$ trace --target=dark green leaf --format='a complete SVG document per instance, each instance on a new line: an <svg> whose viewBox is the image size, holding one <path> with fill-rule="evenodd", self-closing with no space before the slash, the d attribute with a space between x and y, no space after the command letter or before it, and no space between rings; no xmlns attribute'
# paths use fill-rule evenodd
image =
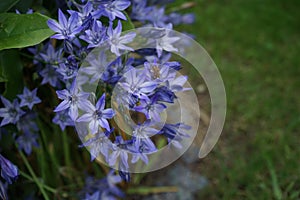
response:
<svg viewBox="0 0 300 200"><path fill-rule="evenodd" d="M23 88L22 67L23 69L22 63L20 59L19 54L17 50L5 50L0 52L0 70L5 78L6 79L4 96L9 99L11 100L15 98L17 94L21 93Z"/></svg>
<svg viewBox="0 0 300 200"><path fill-rule="evenodd" d="M133 23L130 18L126 12L124 12L125 15L127 19L126 21L124 20L121 21L122 25L122 30L125 31L131 30L136 28L135 27Z"/></svg>
<svg viewBox="0 0 300 200"><path fill-rule="evenodd" d="M0 82L6 82L7 80L3 71L3 69L1 63L0 64Z"/></svg>
<svg viewBox="0 0 300 200"><path fill-rule="evenodd" d="M43 15L35 13L36 14L20 14L22 15L11 13L2 13L0 16L0 50L5 49L26 47L38 44L39 43L46 39L53 34L52 30L47 27L47 21L49 18Z"/></svg>
<svg viewBox="0 0 300 200"><path fill-rule="evenodd" d="M19 0L1 0L0 3L0 13L6 12L11 8L17 3L18 3Z"/></svg>

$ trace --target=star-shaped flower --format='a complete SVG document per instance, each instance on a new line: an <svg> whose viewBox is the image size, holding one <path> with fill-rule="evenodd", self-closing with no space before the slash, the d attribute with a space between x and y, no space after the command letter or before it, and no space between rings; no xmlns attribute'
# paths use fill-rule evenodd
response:
<svg viewBox="0 0 300 200"><path fill-rule="evenodd" d="M54 112L58 112L69 109L69 115L71 118L71 119L75 121L77 119L78 115L78 109L84 108L88 106L89 106L90 102L88 101L89 93L87 93L79 91L79 90L78 86L77 88L76 79L72 84L69 90L66 89L62 90L56 92L58 96L59 99L64 100L55 108Z"/></svg>
<svg viewBox="0 0 300 200"><path fill-rule="evenodd" d="M125 34L127 35L121 36L122 29L122 25L120 21L118 21L118 24L116 28L114 29L113 30L113 25L111 22L107 32L107 34L109 38L109 43L112 54L113 53L119 56L121 55L120 50L127 50L132 51L134 50L130 47L124 45L131 42L132 42L136 35L136 33L132 32Z"/></svg>
<svg viewBox="0 0 300 200"><path fill-rule="evenodd" d="M72 13L68 20L67 19L61 10L59 8L58 15L58 19L59 23L52 19L48 20L47 25L48 23L49 28L53 30L53 31L57 33L50 38L60 39L58 40L67 39L72 39L74 38L76 34L80 33L80 32L82 29L78 14L77 12Z"/></svg>
<svg viewBox="0 0 300 200"><path fill-rule="evenodd" d="M16 95L21 99L20 107L21 105L21 107L26 106L30 109L32 109L32 107L36 104L40 103L41 101L41 99L40 98L36 96L37 92L37 88L35 88L35 89L31 91L26 87L24 87L23 92L24 93L20 95Z"/></svg>
<svg viewBox="0 0 300 200"><path fill-rule="evenodd" d="M115 113L112 108L106 109L104 109L105 105L105 92L97 102L95 107L92 103L89 103L86 107L87 113L82 115L77 121L80 122L89 122L89 128L92 134L94 134L98 132L99 128L99 126L109 131L110 129L110 127L107 119L111 119L115 114Z"/></svg>
<svg viewBox="0 0 300 200"><path fill-rule="evenodd" d="M5 107L4 108L0 108L0 117L4 118L3 119L0 125L1 126L3 126L7 124L12 123L14 124L17 123L21 116L26 113L20 108L20 107L17 99L14 100L13 103L12 103L2 96L1 97L2 103L3 103Z"/></svg>

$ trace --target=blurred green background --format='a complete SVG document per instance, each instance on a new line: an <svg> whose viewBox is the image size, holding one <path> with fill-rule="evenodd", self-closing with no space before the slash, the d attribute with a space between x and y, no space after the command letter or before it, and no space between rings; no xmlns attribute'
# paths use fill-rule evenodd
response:
<svg viewBox="0 0 300 200"><path fill-rule="evenodd" d="M196 5L186 11L196 13L196 24L191 26L187 25L179 27L179 31L184 31L195 34L197 40L209 53L219 68L225 84L227 95L228 104L226 124L221 137L217 145L209 156L201 161L199 169L203 175L207 177L210 182L208 187L199 192L199 197L203 199L300 199L300 140L299 136L300 122L300 98L299 94L300 82L300 1L258 0L222 0L215 0L203 1L196 1ZM188 1L178 0L173 5L178 6Z"/></svg>

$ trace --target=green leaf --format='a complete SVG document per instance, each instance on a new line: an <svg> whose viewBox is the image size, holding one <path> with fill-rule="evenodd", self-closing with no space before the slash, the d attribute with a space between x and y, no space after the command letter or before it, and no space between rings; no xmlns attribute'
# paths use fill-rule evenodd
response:
<svg viewBox="0 0 300 200"><path fill-rule="evenodd" d="M23 88L23 75L22 70L23 68L22 63L20 59L19 54L17 50L11 50L5 50L0 52L0 71L6 81L5 85L5 89L4 96L9 99L11 100L15 98L17 94L21 93Z"/></svg>
<svg viewBox="0 0 300 200"><path fill-rule="evenodd" d="M121 21L122 25L122 31L126 31L130 30L135 29L135 27L133 23L127 13L128 12L124 12L125 15L127 19L126 21L124 20Z"/></svg>
<svg viewBox="0 0 300 200"><path fill-rule="evenodd" d="M12 8L13 6L19 2L19 0L1 0L0 3L0 13L6 12Z"/></svg>
<svg viewBox="0 0 300 200"><path fill-rule="evenodd" d="M6 82L7 80L5 75L3 71L3 69L1 65L1 62L0 65L0 82Z"/></svg>
<svg viewBox="0 0 300 200"><path fill-rule="evenodd" d="M14 48L21 48L30 46L35 45L41 42L46 39L53 34L52 30L48 28L47 23L48 17L37 13L33 14L22 14L6 13L2 13L0 16L0 50Z"/></svg>

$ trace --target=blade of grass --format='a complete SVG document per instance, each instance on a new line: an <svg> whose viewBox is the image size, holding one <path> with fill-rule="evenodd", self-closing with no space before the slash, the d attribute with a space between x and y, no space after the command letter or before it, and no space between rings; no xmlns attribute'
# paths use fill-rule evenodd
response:
<svg viewBox="0 0 300 200"><path fill-rule="evenodd" d="M53 188L49 186L42 183L41 182L42 187L43 187L50 192L54 194L58 193L57 192L56 189ZM19 171L20 175L29 180L30 181L35 182L33 178L31 176L24 172L20 170Z"/></svg>
<svg viewBox="0 0 300 200"><path fill-rule="evenodd" d="M21 150L20 152L19 150L19 153L25 165L32 177L34 181L40 190L40 191L42 194L45 200L50 200L49 197L44 189L43 185L39 180L35 173L34 172L34 171L28 161L26 157Z"/></svg>

